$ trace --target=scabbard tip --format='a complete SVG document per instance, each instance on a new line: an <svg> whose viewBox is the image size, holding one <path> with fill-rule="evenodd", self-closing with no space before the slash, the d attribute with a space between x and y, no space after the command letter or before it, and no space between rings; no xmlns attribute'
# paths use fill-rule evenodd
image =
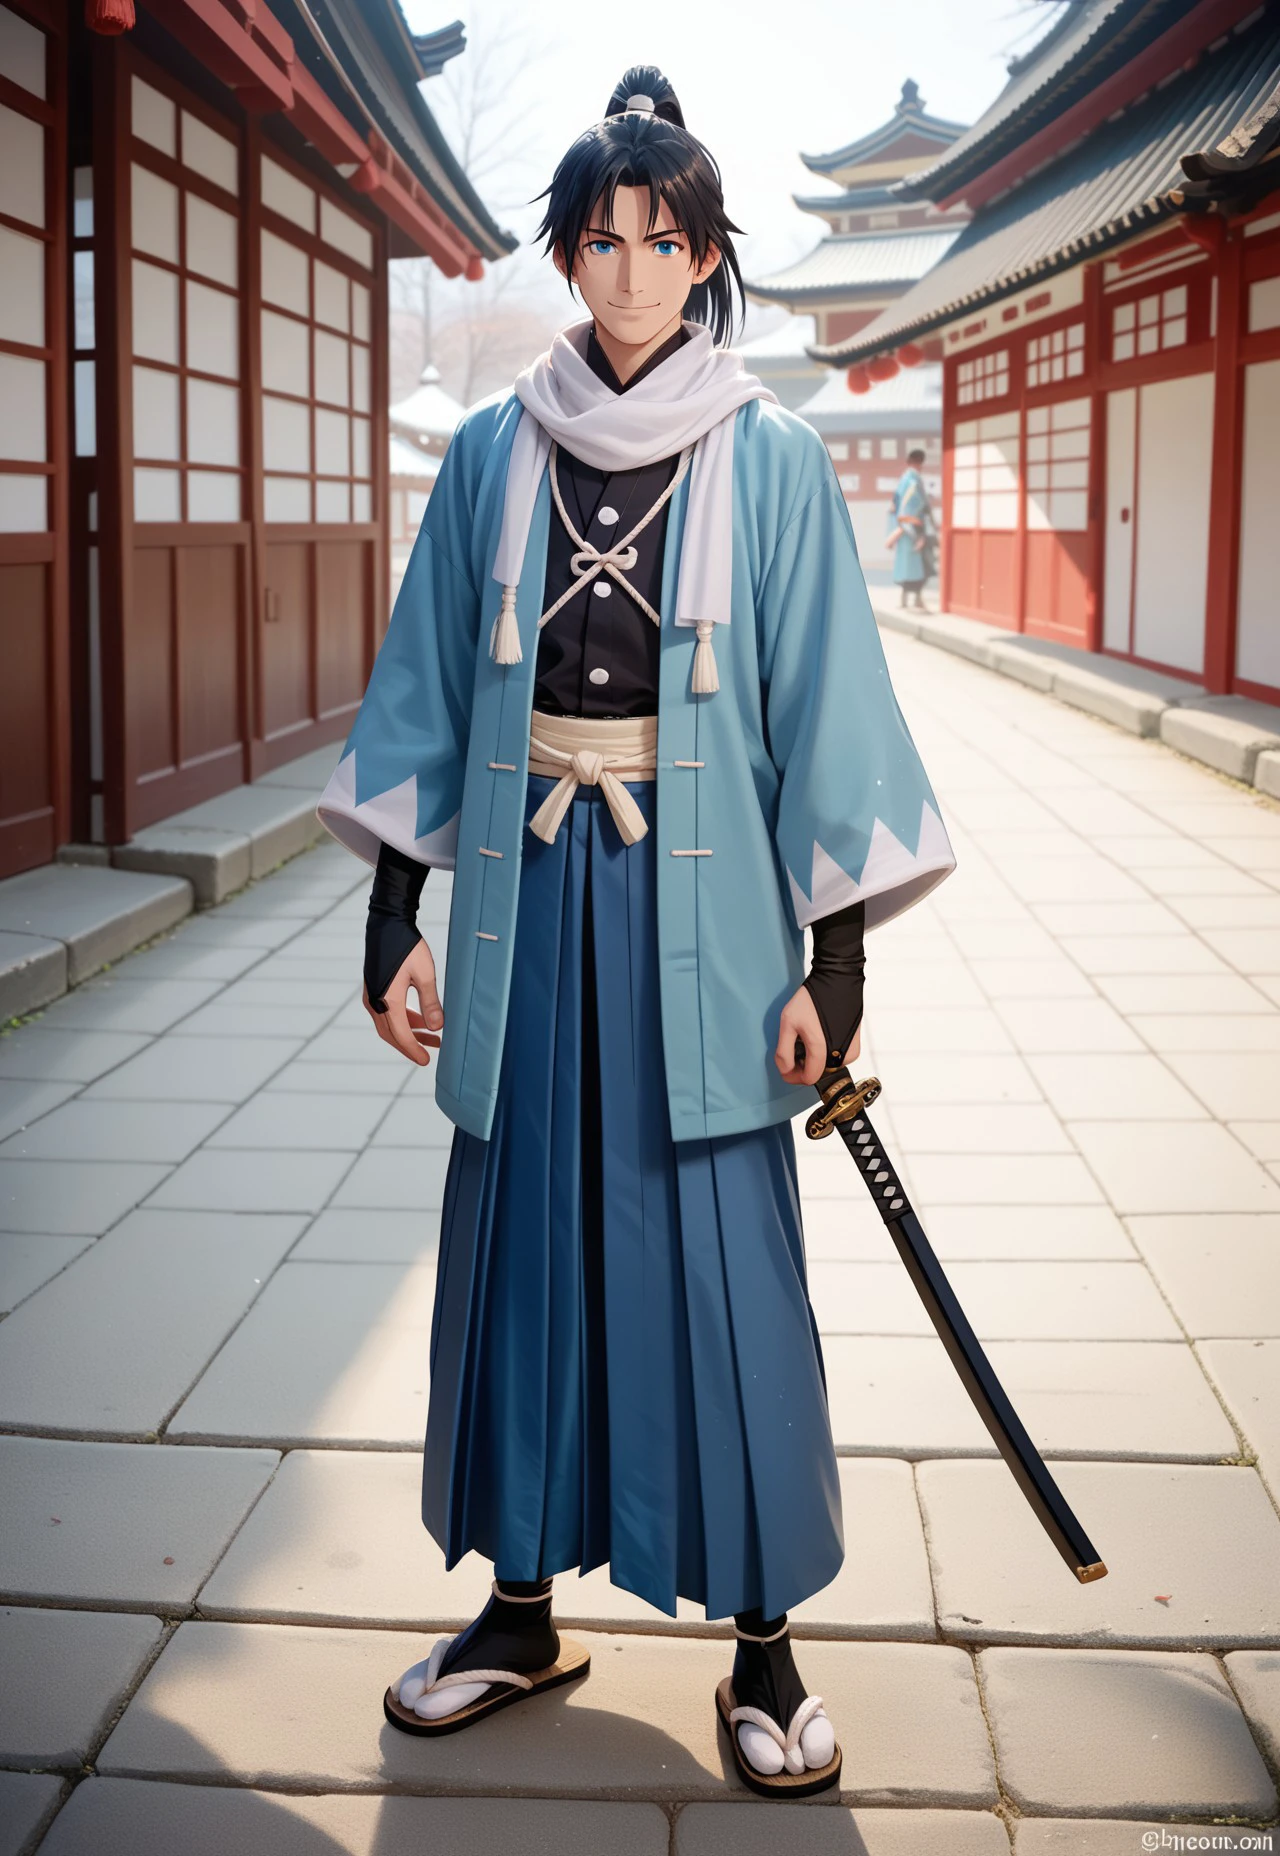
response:
<svg viewBox="0 0 1280 1856"><path fill-rule="evenodd" d="M1107 1568L1103 1562L1098 1561L1085 1566L1077 1566L1076 1573L1078 1580L1082 1583L1094 1581L1107 1575Z"/></svg>

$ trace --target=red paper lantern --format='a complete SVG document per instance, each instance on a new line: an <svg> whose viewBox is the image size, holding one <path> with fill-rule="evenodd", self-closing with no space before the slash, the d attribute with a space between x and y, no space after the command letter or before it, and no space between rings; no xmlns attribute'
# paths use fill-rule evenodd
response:
<svg viewBox="0 0 1280 1856"><path fill-rule="evenodd" d="M85 23L89 29L105 36L115 36L133 28L136 22L134 0L85 0Z"/></svg>
<svg viewBox="0 0 1280 1856"><path fill-rule="evenodd" d="M478 282L484 277L484 263L482 257L477 253L473 253L468 257L465 269L465 274L467 281Z"/></svg>
<svg viewBox="0 0 1280 1856"><path fill-rule="evenodd" d="M910 342L903 345L897 352L897 358L902 366L913 367L921 363L925 357L923 349L916 344Z"/></svg>
<svg viewBox="0 0 1280 1856"><path fill-rule="evenodd" d="M891 355L881 354L876 356L868 363L867 371L872 381L879 382L886 381L894 377L899 371L899 364Z"/></svg>
<svg viewBox="0 0 1280 1856"><path fill-rule="evenodd" d="M855 394L863 394L869 391L872 384L866 366L856 365L847 370L847 384L850 391Z"/></svg>

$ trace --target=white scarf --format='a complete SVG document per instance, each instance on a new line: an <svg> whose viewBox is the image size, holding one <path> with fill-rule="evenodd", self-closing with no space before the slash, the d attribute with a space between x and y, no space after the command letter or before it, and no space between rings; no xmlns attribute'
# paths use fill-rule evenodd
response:
<svg viewBox="0 0 1280 1856"><path fill-rule="evenodd" d="M491 634L490 655L503 664L522 660L515 614L515 595L523 565L535 499L553 439L590 466L613 471L641 468L693 447L689 500L681 550L675 623L697 628L698 641L692 688L710 691L718 687L711 643L713 626L730 620L732 569L732 482L734 414L752 398L776 402L776 395L745 368L739 354L715 347L708 327L685 321L690 338L634 386L619 395L601 380L585 359L591 320L561 329L548 350L517 377L513 388L523 407L509 462L501 531L492 573L503 587L502 607Z"/></svg>

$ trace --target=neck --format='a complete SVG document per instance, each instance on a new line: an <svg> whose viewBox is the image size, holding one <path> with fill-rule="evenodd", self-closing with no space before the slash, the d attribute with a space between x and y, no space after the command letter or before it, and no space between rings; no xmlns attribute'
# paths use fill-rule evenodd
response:
<svg viewBox="0 0 1280 1856"><path fill-rule="evenodd" d="M593 323L595 337L618 378L624 385L652 354L674 335L681 325L683 314L681 310L649 340L641 344L626 343L611 334L597 317Z"/></svg>

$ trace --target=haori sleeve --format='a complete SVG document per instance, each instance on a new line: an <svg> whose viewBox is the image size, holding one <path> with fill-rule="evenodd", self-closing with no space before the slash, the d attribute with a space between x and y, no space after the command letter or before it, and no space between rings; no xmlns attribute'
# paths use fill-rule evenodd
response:
<svg viewBox="0 0 1280 1856"><path fill-rule="evenodd" d="M476 659L480 603L466 553L468 495L460 432L443 460L362 702L341 757L316 810L331 836L375 867L383 843L419 862L452 870L455 866Z"/></svg>
<svg viewBox="0 0 1280 1856"><path fill-rule="evenodd" d="M820 483L783 530L761 584L759 603L762 690L770 756L781 778L774 838L800 928L855 902L864 901L867 929L887 921L927 895L954 868L955 859L931 786L895 696L863 578L847 507L826 457Z"/></svg>

